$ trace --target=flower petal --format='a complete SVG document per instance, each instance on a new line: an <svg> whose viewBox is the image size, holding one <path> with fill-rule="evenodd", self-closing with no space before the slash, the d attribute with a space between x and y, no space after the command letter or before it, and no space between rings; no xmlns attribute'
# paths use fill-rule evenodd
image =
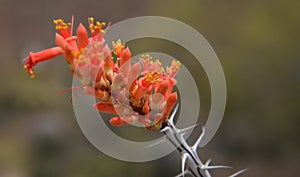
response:
<svg viewBox="0 0 300 177"><path fill-rule="evenodd" d="M106 70L111 70L113 68L114 64L114 62L109 48L106 44L104 48L103 47L104 58L105 56L104 63L105 61L104 68Z"/></svg>
<svg viewBox="0 0 300 177"><path fill-rule="evenodd" d="M85 48L88 44L89 43L88 38L88 34L86 28L80 23L77 29L78 44L78 48L81 49Z"/></svg>
<svg viewBox="0 0 300 177"><path fill-rule="evenodd" d="M141 70L141 66L139 62L138 62L134 64L131 68L128 74L127 83L127 89L130 90L133 88L135 88L131 86L136 83L134 82L138 77L140 74Z"/></svg>
<svg viewBox="0 0 300 177"><path fill-rule="evenodd" d="M120 126L128 124L128 123L127 119L126 122L123 118L119 117L114 117L110 119L110 121L111 125L116 126Z"/></svg>
<svg viewBox="0 0 300 177"><path fill-rule="evenodd" d="M164 113L164 115L167 115L165 116L169 115L177 101L178 97L176 92L172 93L171 93L168 98L167 101L166 109Z"/></svg>
<svg viewBox="0 0 300 177"><path fill-rule="evenodd" d="M161 83L156 91L156 93L160 93L159 94L165 95L165 94L167 91L169 87L169 79L166 80L162 82L162 85Z"/></svg>
<svg viewBox="0 0 300 177"><path fill-rule="evenodd" d="M123 50L120 58L120 66L121 66L127 62L127 61L131 59L131 53L128 47L127 48Z"/></svg>
<svg viewBox="0 0 300 177"><path fill-rule="evenodd" d="M132 98L137 101L139 101L145 94L148 90L150 88L143 86L143 85L139 79L139 81L137 87L133 92Z"/></svg>
<svg viewBox="0 0 300 177"><path fill-rule="evenodd" d="M101 112L105 113L116 114L116 112L113 105L111 103L105 102L97 102L94 106L94 108Z"/></svg>

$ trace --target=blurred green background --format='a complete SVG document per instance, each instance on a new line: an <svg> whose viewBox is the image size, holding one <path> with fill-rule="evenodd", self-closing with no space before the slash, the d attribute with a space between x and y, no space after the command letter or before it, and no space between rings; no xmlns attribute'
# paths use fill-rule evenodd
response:
<svg viewBox="0 0 300 177"><path fill-rule="evenodd" d="M234 170L251 167L249 171L240 176L261 177L265 176L280 177L294 177L299 175L300 144L299 140L300 110L300 65L299 42L300 20L299 13L300 1L292 0L246 0L242 1L224 0L193 0L183 1L177 0L153 1L139 0L112 0L108 1L92 0L81 1L75 0L62 0L42 1L38 0L18 1L0 0L1 31L0 36L1 57L0 64L0 109L1 113L0 124L0 177L61 177L65 176L80 177L109 177L113 176L130 177L140 176L149 177L175 176L180 170L180 163L177 151L157 161L141 163L129 163L110 158L93 147L83 135L77 123L69 100L71 96L69 93L57 97L57 93L71 86L72 78L63 59L59 57L52 61L40 64L36 69L37 78L31 80L23 70L22 60L31 50L37 51L54 45L55 28L51 20L57 18L70 19L71 15L75 15L76 24L87 21L87 17L93 16L97 19L115 23L132 17L150 15L170 17L188 24L200 32L210 43L218 55L223 67L227 83L228 95L226 112L221 126L213 140L204 148L199 151L203 159L213 158L213 164L224 164L234 167ZM180 47L167 41L150 39L128 42L134 53L152 51L164 52L180 59L192 71L197 71L195 78L200 87L201 107L200 123L204 123L208 115L210 100L209 84L202 67L193 65L191 55ZM132 130L127 126L114 131L133 132L125 135L143 140L146 133L133 133L142 131ZM216 170L213 174L224 176L230 173L230 170ZM189 141L195 140L196 131Z"/></svg>

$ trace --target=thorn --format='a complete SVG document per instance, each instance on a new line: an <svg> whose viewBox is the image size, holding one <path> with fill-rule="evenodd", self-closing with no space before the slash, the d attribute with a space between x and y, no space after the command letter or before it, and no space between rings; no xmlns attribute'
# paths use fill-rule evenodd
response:
<svg viewBox="0 0 300 177"><path fill-rule="evenodd" d="M164 136L162 139L152 144L151 144L145 148L150 148L159 144L166 141L166 139Z"/></svg>
<svg viewBox="0 0 300 177"><path fill-rule="evenodd" d="M214 169L227 168L231 168L233 167L225 166L204 166L200 169L205 170L210 170Z"/></svg>
<svg viewBox="0 0 300 177"><path fill-rule="evenodd" d="M169 119L170 124L173 126L174 126L174 119L178 109L179 105L180 104L176 104L175 108L174 108L172 113Z"/></svg>
<svg viewBox="0 0 300 177"><path fill-rule="evenodd" d="M210 158L208 161L207 159L207 163L206 161L205 166L208 166L210 164L211 160Z"/></svg>
<svg viewBox="0 0 300 177"><path fill-rule="evenodd" d="M197 125L193 125L189 127L182 129L178 129L178 133L182 133L185 134L188 130L193 129L196 127L200 125L201 124L195 124Z"/></svg>
<svg viewBox="0 0 300 177"><path fill-rule="evenodd" d="M166 131L171 129L171 128L167 126L160 131L161 132L165 132L168 133Z"/></svg>
<svg viewBox="0 0 300 177"><path fill-rule="evenodd" d="M199 146L199 145L201 142L205 134L205 128L203 125L202 129L202 133L201 134L195 143L192 147L192 148L195 152L196 150Z"/></svg>
<svg viewBox="0 0 300 177"><path fill-rule="evenodd" d="M246 168L246 169L241 170L235 173L228 177L235 177L243 173L249 169L250 168Z"/></svg>

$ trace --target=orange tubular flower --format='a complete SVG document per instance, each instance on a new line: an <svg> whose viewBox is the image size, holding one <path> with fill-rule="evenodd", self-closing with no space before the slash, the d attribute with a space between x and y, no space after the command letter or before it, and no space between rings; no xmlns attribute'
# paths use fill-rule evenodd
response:
<svg viewBox="0 0 300 177"><path fill-rule="evenodd" d="M25 62L26 60L26 64L24 65L24 69L26 69L31 78L34 78L34 74L33 65L34 67L37 63L45 61L53 58L54 57L61 55L63 52L63 50L59 47L53 47L36 53L30 52L29 56L24 59Z"/></svg>
<svg viewBox="0 0 300 177"><path fill-rule="evenodd" d="M33 67L40 62L53 59L55 56L63 55L68 64L72 74L84 85L82 87L87 95L93 96L99 100L94 106L98 111L113 114L119 114L115 117L111 118L110 123L115 126L119 126L131 123L140 123L148 129L153 130L160 128L162 124L167 118L177 101L177 93L172 93L173 88L176 83L175 77L181 64L177 61L173 61L170 67L165 70L159 60L154 60L148 55L143 55L139 62L133 63L131 62L132 55L130 49L123 43L119 40L112 43L113 49L111 50L104 42L105 27L105 22L96 22L91 16L88 20L91 37L88 36L87 29L80 23L76 31L76 35L73 35L73 17L71 23L65 23L63 19L54 20L58 33L55 37L56 46L36 53L30 52L28 56L24 59L25 63L24 67L33 79L34 73Z"/></svg>

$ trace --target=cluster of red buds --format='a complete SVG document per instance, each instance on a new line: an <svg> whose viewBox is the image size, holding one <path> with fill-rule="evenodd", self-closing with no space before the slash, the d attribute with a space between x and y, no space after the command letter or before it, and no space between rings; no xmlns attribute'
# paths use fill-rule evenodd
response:
<svg viewBox="0 0 300 177"><path fill-rule="evenodd" d="M123 43L119 40L115 42L112 40L113 49L110 49L105 42L104 36L107 29L105 22L95 22L91 16L88 20L91 37L88 37L88 33L85 27L80 23L76 31L76 35L73 35L73 29L74 21L72 17L72 23L65 23L63 19L53 20L59 33L60 34L56 34L55 41L57 46L34 53L30 52L29 56L24 59L25 64L24 67L32 79L34 76L34 72L33 67L40 62L52 59L59 55L63 55L69 66L72 75L83 84L84 91L87 95L94 96L98 101L94 107L101 112L117 115L110 119L110 123L115 126L138 123L151 130L159 129L166 120L177 101L177 92L172 92L176 82L175 77L179 69L180 65L179 61L173 61L171 66L164 68L159 60L153 60L151 56L147 55L143 55L138 62L133 63L130 49Z"/></svg>

